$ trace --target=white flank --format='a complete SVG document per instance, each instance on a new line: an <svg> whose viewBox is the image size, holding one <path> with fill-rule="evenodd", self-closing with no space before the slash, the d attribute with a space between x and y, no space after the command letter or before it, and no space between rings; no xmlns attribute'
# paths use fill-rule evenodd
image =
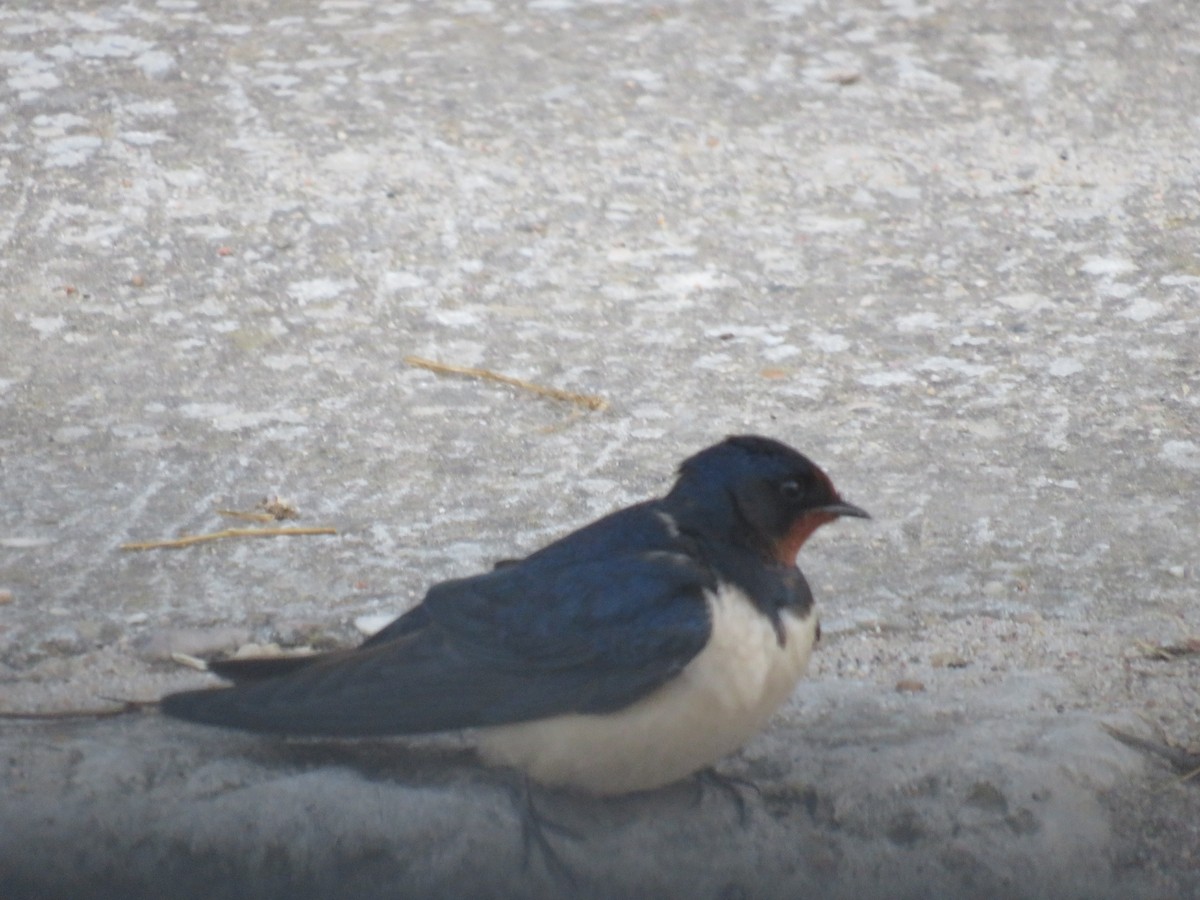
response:
<svg viewBox="0 0 1200 900"><path fill-rule="evenodd" d="M574 787L600 796L651 789L676 781L735 751L764 727L771 716L788 698L807 667L815 636L816 612L801 618L785 610L781 616L787 639L781 647L774 626L740 590L730 587L708 595L713 625L709 644L676 676L648 696L617 712L600 715L574 714L479 730L480 753L488 764L516 767L543 784Z"/></svg>

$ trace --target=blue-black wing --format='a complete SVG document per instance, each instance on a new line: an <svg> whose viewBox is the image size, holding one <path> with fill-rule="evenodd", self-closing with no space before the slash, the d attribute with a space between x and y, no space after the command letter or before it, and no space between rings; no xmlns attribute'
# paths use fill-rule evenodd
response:
<svg viewBox="0 0 1200 900"><path fill-rule="evenodd" d="M623 707L656 688L685 666L707 642L711 626L705 592L715 587L712 573L687 553L641 535L633 543L665 548L622 553L628 532L597 553L586 553L591 538L573 550L538 554L482 575L436 584L422 604L357 649L326 654L285 673L218 690L185 692L164 698L163 710L171 715L212 724L292 734L367 735L418 733L515 722L570 712L603 712ZM646 523L640 515L625 523L636 532Z"/></svg>

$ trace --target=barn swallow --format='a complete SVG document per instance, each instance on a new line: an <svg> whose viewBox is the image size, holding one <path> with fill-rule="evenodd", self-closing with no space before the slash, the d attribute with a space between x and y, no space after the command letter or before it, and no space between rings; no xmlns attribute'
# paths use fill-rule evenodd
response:
<svg viewBox="0 0 1200 900"><path fill-rule="evenodd" d="M790 695L806 668L818 631L813 596L794 560L815 529L842 516L870 518L861 508L843 501L827 475L806 457L778 441L758 436L733 436L684 460L667 495L616 511L523 558L482 574L434 584L421 603L355 648L302 657L231 660L209 664L215 673L236 682L230 687L175 693L162 699L163 712L193 722L288 735L350 737L415 734L472 729L484 763L515 768L540 784L607 796L661 787L710 766L754 736Z"/></svg>

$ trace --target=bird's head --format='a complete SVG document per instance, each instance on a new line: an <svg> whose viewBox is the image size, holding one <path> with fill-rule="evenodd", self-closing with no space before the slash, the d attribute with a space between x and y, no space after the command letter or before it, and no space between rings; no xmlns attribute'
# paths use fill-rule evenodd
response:
<svg viewBox="0 0 1200 900"><path fill-rule="evenodd" d="M801 547L817 528L842 516L870 518L863 509L843 501L827 475L806 457L779 441L759 436L743 435L731 437L692 456L681 464L678 481L667 499L696 527L734 542L746 545L785 565L793 565Z"/></svg>

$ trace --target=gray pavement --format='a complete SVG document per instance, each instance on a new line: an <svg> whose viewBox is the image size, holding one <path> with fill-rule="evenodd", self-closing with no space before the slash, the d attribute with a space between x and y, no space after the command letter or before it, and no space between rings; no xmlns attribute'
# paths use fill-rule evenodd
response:
<svg viewBox="0 0 1200 900"><path fill-rule="evenodd" d="M581 834L561 847L577 881L569 890L538 863L522 867L519 826L503 776L478 769L459 741L343 744L272 741L169 722L150 710L110 717L0 720L0 895L7 897L549 896L1166 898L1200 896L1200 780L1110 736L1109 725L1177 750L1200 743L1200 609L1196 604L1200 415L1200 14L1191 0L1030 4L1014 0L869 0L732 3L131 0L125 3L15 3L0 8L0 702L4 712L105 711L208 680L171 657L231 652L249 643L326 647L358 640L355 619L404 611L430 584L526 551L604 512L664 490L680 458L730 432L765 432L811 454L875 520L826 528L801 554L826 625L812 673L768 731L722 768L756 783L742 820L730 796L685 786L609 803L547 795L544 809ZM123 552L121 543L226 528L217 512L277 496L337 535L230 540L177 550ZM599 412L499 384L412 367L408 355L481 368L607 400Z"/></svg>

